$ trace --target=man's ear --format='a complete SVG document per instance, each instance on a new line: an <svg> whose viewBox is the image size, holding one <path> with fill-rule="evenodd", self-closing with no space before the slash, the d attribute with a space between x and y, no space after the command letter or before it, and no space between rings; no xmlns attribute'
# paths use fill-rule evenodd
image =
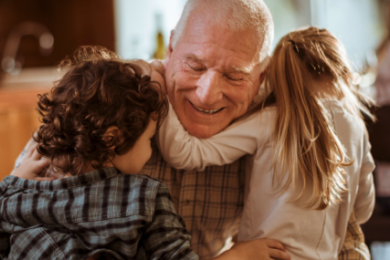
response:
<svg viewBox="0 0 390 260"><path fill-rule="evenodd" d="M173 49L173 45L172 41L173 43L174 32L175 34L174 30L172 30L170 36L170 38L166 54L166 57L164 61L164 65L168 62L171 55L172 55Z"/></svg>
<svg viewBox="0 0 390 260"><path fill-rule="evenodd" d="M114 126L112 126L108 128L103 136L103 140L106 144L106 145L112 149L115 149L115 145L119 131L118 127Z"/></svg>
<svg viewBox="0 0 390 260"><path fill-rule="evenodd" d="M260 75L260 85L263 84L264 81L268 71L269 67L269 64L263 71Z"/></svg>

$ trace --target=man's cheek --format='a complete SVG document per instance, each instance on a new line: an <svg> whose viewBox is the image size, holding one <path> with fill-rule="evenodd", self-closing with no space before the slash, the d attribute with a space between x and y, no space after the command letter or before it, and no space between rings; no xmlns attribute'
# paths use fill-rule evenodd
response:
<svg viewBox="0 0 390 260"><path fill-rule="evenodd" d="M235 98L233 101L233 97L231 100L234 102L231 103L235 105L232 105L232 112L234 119L235 119L241 116L247 112L249 105L252 101L252 100L246 93L245 95L235 96Z"/></svg>
<svg viewBox="0 0 390 260"><path fill-rule="evenodd" d="M229 99L230 99L233 104L238 108L244 107L251 103L253 99L253 95L250 93L245 89L238 89L238 88L233 90L228 93L225 93L225 96Z"/></svg>
<svg viewBox="0 0 390 260"><path fill-rule="evenodd" d="M178 90L186 90L195 89L196 87L197 79L194 77L190 75L187 74L189 73L177 73L176 88Z"/></svg>

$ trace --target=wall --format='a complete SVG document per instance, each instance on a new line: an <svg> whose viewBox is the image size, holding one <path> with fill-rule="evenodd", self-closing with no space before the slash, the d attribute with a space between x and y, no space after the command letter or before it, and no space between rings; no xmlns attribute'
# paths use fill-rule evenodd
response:
<svg viewBox="0 0 390 260"><path fill-rule="evenodd" d="M384 27L378 11L377 1L369 0L276 0L264 0L270 9L274 19L275 27L275 36L274 47L281 37L292 30L307 26L315 26L327 29L338 37L345 46L349 57L357 70L359 71L363 70L371 53L378 46L382 39L384 34Z"/></svg>
<svg viewBox="0 0 390 260"><path fill-rule="evenodd" d="M125 59L150 59L156 47L156 37L157 29L160 28L164 36L165 46L167 46L169 41L170 31L174 28L180 17L183 8L186 1L182 0L115 0L115 9L117 44L117 51L120 56ZM157 19L156 16L160 16L161 19Z"/></svg>

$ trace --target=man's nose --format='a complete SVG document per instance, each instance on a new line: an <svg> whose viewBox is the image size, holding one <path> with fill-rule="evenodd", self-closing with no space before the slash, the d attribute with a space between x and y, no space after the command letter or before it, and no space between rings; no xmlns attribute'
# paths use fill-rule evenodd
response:
<svg viewBox="0 0 390 260"><path fill-rule="evenodd" d="M208 71L202 75L199 79L197 83L197 87L196 92L202 104L211 105L219 101L223 98L222 87L223 82L222 81L222 75L219 75L219 73L215 72Z"/></svg>

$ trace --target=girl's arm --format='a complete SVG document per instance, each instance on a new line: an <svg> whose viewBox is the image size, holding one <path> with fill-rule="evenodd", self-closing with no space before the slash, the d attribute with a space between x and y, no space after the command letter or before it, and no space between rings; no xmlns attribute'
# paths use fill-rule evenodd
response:
<svg viewBox="0 0 390 260"><path fill-rule="evenodd" d="M156 136L157 144L164 159L173 167L178 169L193 170L195 169L201 171L207 166L212 165L222 165L231 163L246 154L253 154L267 138L272 119L267 121L267 117L271 113L266 113L265 110L251 115L234 123L219 133L209 138L205 139L198 138L189 134L182 126L176 114L170 105L168 116L163 122Z"/></svg>
<svg viewBox="0 0 390 260"><path fill-rule="evenodd" d="M374 170L375 166L373 158L370 152L370 144L368 140L368 136L366 133L364 136L364 146L363 154L364 158L362 164L360 172L360 176L358 192L355 203L354 208L357 221L359 224L363 223L367 221L371 215L374 208L375 200L375 192L372 171Z"/></svg>

